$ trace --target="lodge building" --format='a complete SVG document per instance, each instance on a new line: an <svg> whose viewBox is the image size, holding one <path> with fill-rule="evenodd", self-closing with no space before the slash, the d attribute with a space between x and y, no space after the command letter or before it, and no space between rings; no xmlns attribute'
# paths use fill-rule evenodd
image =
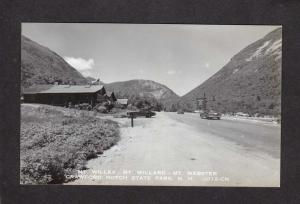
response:
<svg viewBox="0 0 300 204"><path fill-rule="evenodd" d="M28 88L24 88L23 93L23 99L25 103L37 103L62 106L68 106L69 104L76 105L74 104L89 103L92 107L99 103L106 101L115 102L116 98L113 92L106 92L106 91L103 85L92 85L37 85L33 87Z"/></svg>

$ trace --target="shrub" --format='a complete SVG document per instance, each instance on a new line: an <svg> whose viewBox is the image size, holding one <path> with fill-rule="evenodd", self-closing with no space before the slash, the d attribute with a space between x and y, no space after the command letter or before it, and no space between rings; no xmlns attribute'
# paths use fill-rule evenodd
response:
<svg viewBox="0 0 300 204"><path fill-rule="evenodd" d="M97 114L97 110L94 110L93 113L94 118L96 115L97 117L98 112Z"/></svg>
<svg viewBox="0 0 300 204"><path fill-rule="evenodd" d="M116 122L109 120L105 120L87 116L83 117L65 116L59 111L55 114L51 112L50 117L46 118L41 112L36 109L29 111L22 107L21 110L22 115L21 126L21 144L20 148L21 156L21 161L20 172L22 184L33 184L62 183L68 181L66 175L70 174L77 169L83 169L87 159L96 157L98 153L102 153L106 149L115 144L119 138L119 128ZM65 109L70 111L70 109Z"/></svg>
<svg viewBox="0 0 300 204"><path fill-rule="evenodd" d="M102 113L107 113L108 112L105 106L99 106L95 109L99 112Z"/></svg>

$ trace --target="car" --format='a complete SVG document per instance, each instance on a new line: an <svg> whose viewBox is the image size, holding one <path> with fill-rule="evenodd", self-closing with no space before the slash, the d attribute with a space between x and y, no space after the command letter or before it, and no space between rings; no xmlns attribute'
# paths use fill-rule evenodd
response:
<svg viewBox="0 0 300 204"><path fill-rule="evenodd" d="M220 120L221 116L221 114L215 111L211 110L210 110L208 114L208 117L211 119L215 119Z"/></svg>
<svg viewBox="0 0 300 204"><path fill-rule="evenodd" d="M147 111L143 111L142 115L145 115L146 118L151 118L151 117L156 115L156 113L149 110Z"/></svg>
<svg viewBox="0 0 300 204"><path fill-rule="evenodd" d="M129 118L134 117L132 118L141 117L145 116L147 118L151 118L151 117L156 115L156 113L149 110L141 110L137 111L133 111L127 112L127 117Z"/></svg>
<svg viewBox="0 0 300 204"><path fill-rule="evenodd" d="M220 120L221 116L221 114L215 111L211 110L207 111L205 111L200 113L200 117L204 119L215 119Z"/></svg>
<svg viewBox="0 0 300 204"><path fill-rule="evenodd" d="M178 109L177 114L184 114L184 111L183 110L179 110Z"/></svg>

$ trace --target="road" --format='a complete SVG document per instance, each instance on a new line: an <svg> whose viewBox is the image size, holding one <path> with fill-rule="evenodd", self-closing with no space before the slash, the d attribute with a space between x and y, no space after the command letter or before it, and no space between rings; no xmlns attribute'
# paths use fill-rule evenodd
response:
<svg viewBox="0 0 300 204"><path fill-rule="evenodd" d="M275 158L280 158L280 126L276 125L272 123L255 121L243 121L235 120L237 121L223 119L218 121L214 120L199 120L199 114L190 114L188 113L184 115L175 114L171 113L167 113L169 117L178 121L186 124L196 128L199 132L203 132L211 134L217 137L221 137L242 146L250 151L266 153Z"/></svg>
<svg viewBox="0 0 300 204"><path fill-rule="evenodd" d="M121 139L118 144L106 151L96 159L90 160L87 164L88 170L79 173L80 178L69 184L106 185L137 185L198 186L280 186L280 125L270 123L232 120L210 120L200 119L198 114L187 113L181 114L160 112L152 119L140 118L134 119L135 127L130 127L130 120L125 118L117 119L121 126Z"/></svg>

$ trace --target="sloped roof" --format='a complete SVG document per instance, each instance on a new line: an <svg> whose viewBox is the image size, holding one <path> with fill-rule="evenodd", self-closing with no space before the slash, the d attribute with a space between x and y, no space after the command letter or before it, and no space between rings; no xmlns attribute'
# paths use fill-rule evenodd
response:
<svg viewBox="0 0 300 204"><path fill-rule="evenodd" d="M22 89L22 93L27 94L34 94L48 89L52 87L54 85L35 85L33 86L27 87Z"/></svg>
<svg viewBox="0 0 300 204"><path fill-rule="evenodd" d="M117 99L117 102L123 105L126 105L128 103L128 99Z"/></svg>
<svg viewBox="0 0 300 204"><path fill-rule="evenodd" d="M24 94L46 93L94 93L100 90L105 87L102 85L70 85L40 85L42 86L37 86L29 88L25 88L24 90Z"/></svg>
<svg viewBox="0 0 300 204"><path fill-rule="evenodd" d="M115 94L114 93L114 92L106 91L106 95L109 97L110 97Z"/></svg>

